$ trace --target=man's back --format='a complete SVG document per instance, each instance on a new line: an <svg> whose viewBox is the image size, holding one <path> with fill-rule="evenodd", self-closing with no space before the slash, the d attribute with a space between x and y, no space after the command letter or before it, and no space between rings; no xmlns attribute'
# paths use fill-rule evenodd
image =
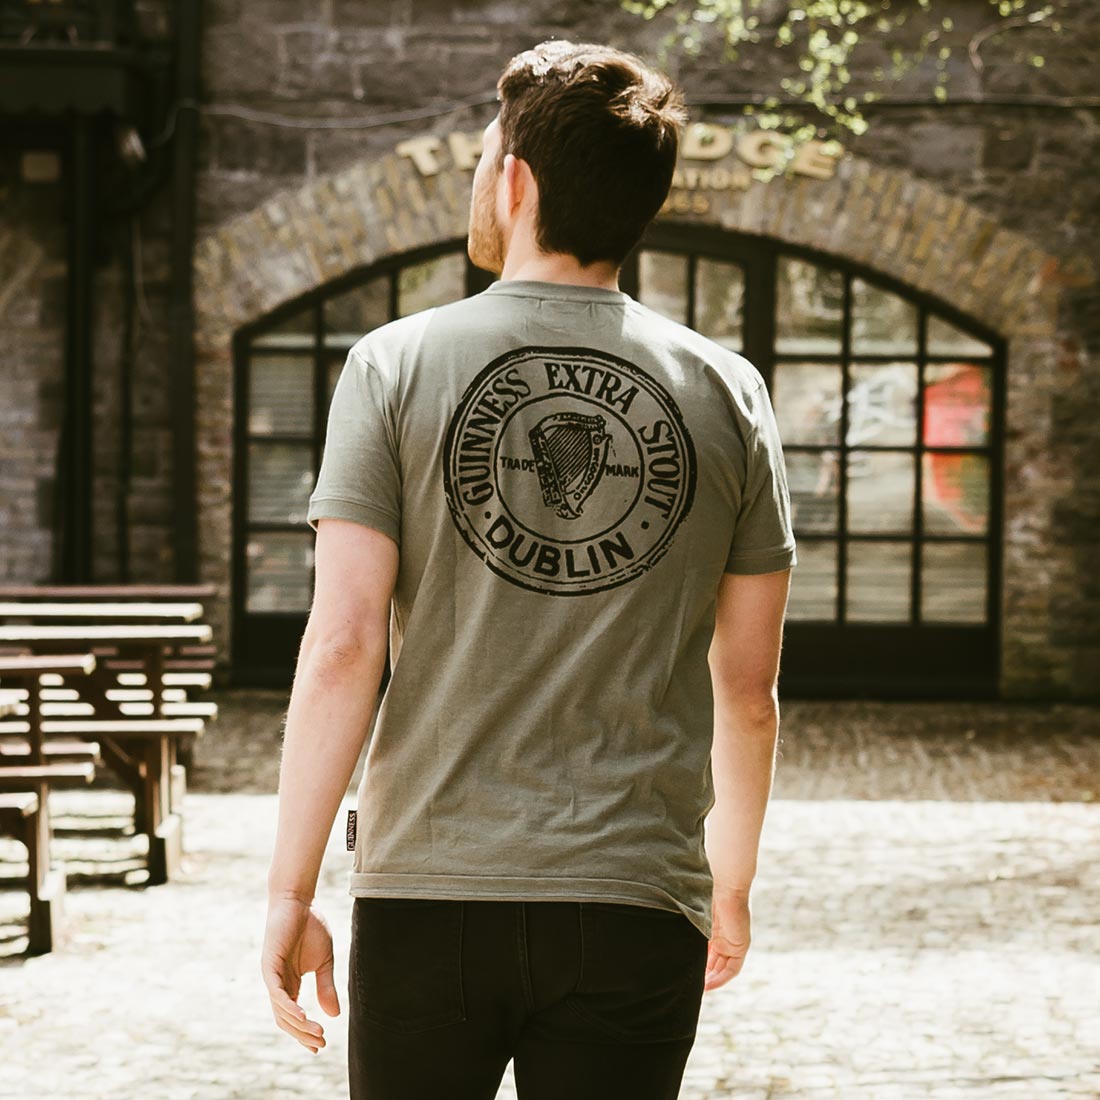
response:
<svg viewBox="0 0 1100 1100"><path fill-rule="evenodd" d="M370 333L354 346L334 394L324 460L308 513L311 524L325 516L362 521L395 537L401 549L391 628L392 675L378 715L360 793L352 895L618 900L682 911L709 938L711 880L703 845L703 820L711 804L712 689L707 659L721 574L777 572L796 563L782 453L764 382L753 364L615 290L531 280L507 280L465 300L400 319Z"/></svg>

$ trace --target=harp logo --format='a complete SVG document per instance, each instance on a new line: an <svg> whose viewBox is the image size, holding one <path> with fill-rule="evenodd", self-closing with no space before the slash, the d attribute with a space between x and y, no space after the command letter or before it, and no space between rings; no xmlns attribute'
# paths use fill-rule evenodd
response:
<svg viewBox="0 0 1100 1100"><path fill-rule="evenodd" d="M627 360L589 348L528 346L493 360L471 381L449 423L443 454L444 489L452 519L468 546L494 572L518 586L553 595L582 595L616 587L644 574L666 552L694 499L697 461L690 435L672 395L653 377Z"/></svg>

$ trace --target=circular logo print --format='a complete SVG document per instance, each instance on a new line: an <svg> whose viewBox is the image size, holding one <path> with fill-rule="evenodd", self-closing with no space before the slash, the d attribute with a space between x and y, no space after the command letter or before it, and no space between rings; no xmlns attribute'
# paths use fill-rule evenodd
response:
<svg viewBox="0 0 1100 1100"><path fill-rule="evenodd" d="M522 587L555 595L580 595L616 587L644 573L667 551L677 527L690 510L695 488L696 462L692 441L674 400L654 378L624 359L584 347L523 347L495 359L477 375L466 390L449 424L443 455L445 492L452 518L468 545L497 574Z"/></svg>

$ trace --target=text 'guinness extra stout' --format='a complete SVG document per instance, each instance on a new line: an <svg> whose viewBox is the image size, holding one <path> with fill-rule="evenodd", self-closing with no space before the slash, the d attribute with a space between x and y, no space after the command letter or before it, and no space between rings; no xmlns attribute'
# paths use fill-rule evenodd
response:
<svg viewBox="0 0 1100 1100"><path fill-rule="evenodd" d="M629 361L586 347L523 347L493 360L472 380L450 422L444 449L444 485L451 516L468 545L495 573L524 588L555 595L583 595L623 584L647 571L667 549L694 496L697 458L678 406L660 383Z"/></svg>

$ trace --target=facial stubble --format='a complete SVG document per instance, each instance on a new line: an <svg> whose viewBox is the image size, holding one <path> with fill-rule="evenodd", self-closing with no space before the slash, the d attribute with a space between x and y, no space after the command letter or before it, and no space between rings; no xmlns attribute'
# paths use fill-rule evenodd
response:
<svg viewBox="0 0 1100 1100"><path fill-rule="evenodd" d="M468 245L468 252L474 265L499 276L503 268L504 259L503 236L496 214L496 184L499 176L486 176L486 184L479 190L475 189L472 200Z"/></svg>

